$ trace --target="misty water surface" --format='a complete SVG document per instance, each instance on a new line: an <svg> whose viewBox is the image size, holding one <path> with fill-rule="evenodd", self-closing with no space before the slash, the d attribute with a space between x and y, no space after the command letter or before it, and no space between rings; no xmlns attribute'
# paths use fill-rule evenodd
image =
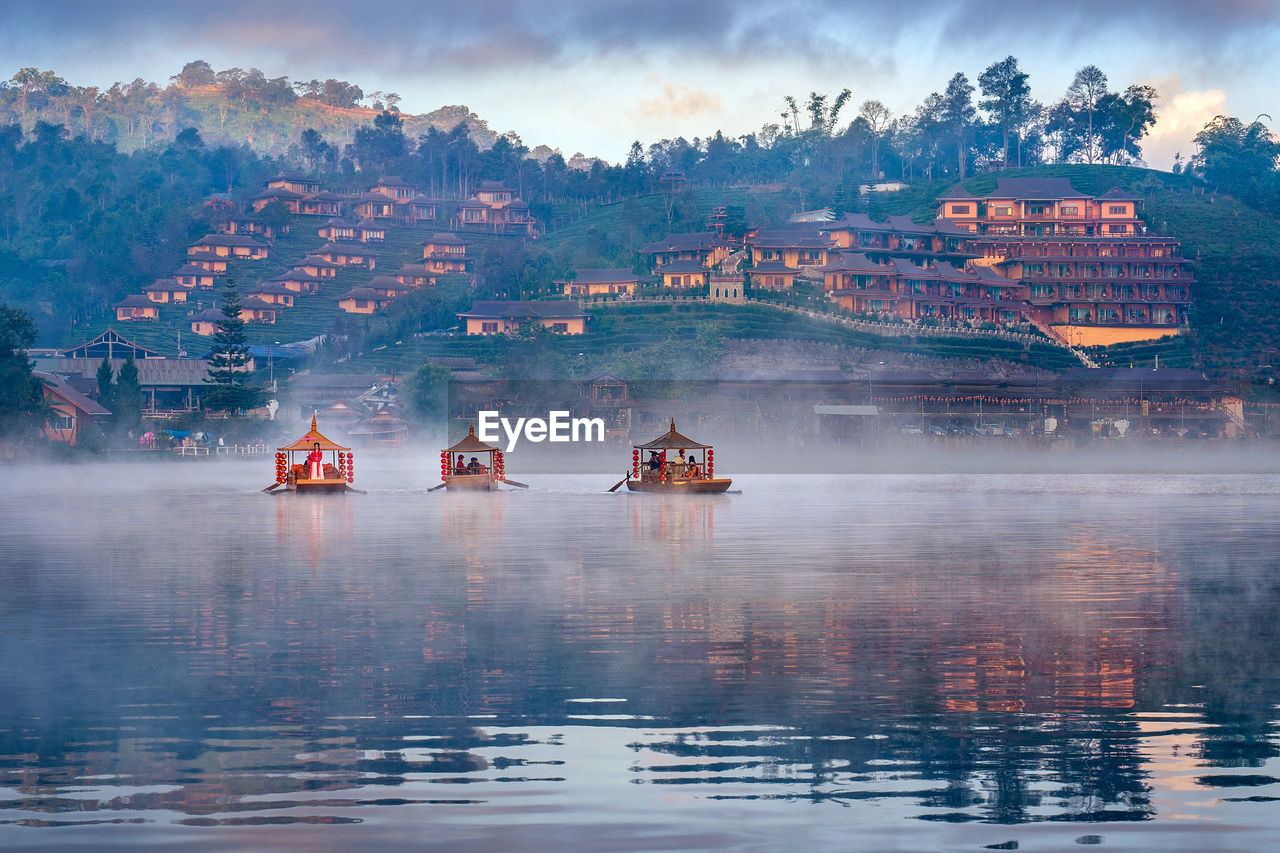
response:
<svg viewBox="0 0 1280 853"><path fill-rule="evenodd" d="M358 461L362 497L262 496L270 461L6 469L0 492L0 847L220 849L973 850L1017 840L1020 849L1257 850L1280 847L1277 644L1280 478L1273 475L874 475L835 477L740 476L743 494L695 499L600 493L617 478L526 475L534 490L493 495L428 494L430 462Z"/></svg>

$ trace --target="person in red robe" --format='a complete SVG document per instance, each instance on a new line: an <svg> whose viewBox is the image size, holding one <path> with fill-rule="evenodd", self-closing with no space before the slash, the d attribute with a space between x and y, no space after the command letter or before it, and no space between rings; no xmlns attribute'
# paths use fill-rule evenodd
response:
<svg viewBox="0 0 1280 853"><path fill-rule="evenodd" d="M323 454L320 448L319 442L315 442L313 449L307 456L308 473L309 479L324 479L323 464Z"/></svg>

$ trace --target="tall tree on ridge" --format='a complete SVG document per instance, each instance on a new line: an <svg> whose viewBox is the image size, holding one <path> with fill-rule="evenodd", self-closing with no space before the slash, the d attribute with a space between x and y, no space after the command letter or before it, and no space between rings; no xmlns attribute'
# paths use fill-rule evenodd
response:
<svg viewBox="0 0 1280 853"><path fill-rule="evenodd" d="M957 150L959 180L963 181L966 176L966 171L968 147L967 140L976 116L976 112L972 102L973 86L962 72L958 72L950 80L942 96L941 105L941 118L952 134Z"/></svg>

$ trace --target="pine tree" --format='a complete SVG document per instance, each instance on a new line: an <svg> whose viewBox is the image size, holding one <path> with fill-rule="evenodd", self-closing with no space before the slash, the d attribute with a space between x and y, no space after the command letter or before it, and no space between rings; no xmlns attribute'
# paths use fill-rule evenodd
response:
<svg viewBox="0 0 1280 853"><path fill-rule="evenodd" d="M141 414L143 399L137 365L131 354L119 370L113 389L113 412L116 429L121 435L126 433L136 436L141 426Z"/></svg>
<svg viewBox="0 0 1280 853"><path fill-rule="evenodd" d="M115 413L115 374L109 358L104 357L97 370L96 377L98 390L97 399L98 403L109 411Z"/></svg>
<svg viewBox="0 0 1280 853"><path fill-rule="evenodd" d="M242 304L233 278L228 278L222 294L221 309L223 316L214 337L213 354L210 358L209 378L212 386L205 394L205 404L207 408L238 412L254 407L262 400L262 390L248 384L251 377L251 359L244 329L245 323L240 314Z"/></svg>

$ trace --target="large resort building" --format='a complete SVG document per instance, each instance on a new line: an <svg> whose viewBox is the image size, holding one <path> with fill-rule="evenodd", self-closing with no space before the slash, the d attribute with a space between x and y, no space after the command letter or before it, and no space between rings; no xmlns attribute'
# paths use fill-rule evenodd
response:
<svg viewBox="0 0 1280 853"><path fill-rule="evenodd" d="M1026 314L1072 345L1091 346L1146 340L1176 334L1185 322L1194 281L1188 260L1181 257L1179 242L1169 237L1148 235L1136 212L1141 199L1115 188L1096 196L1075 190L1066 178L1000 178L994 191L981 197L959 189L938 198L939 216L973 236L974 268L987 267L1025 286Z"/></svg>

